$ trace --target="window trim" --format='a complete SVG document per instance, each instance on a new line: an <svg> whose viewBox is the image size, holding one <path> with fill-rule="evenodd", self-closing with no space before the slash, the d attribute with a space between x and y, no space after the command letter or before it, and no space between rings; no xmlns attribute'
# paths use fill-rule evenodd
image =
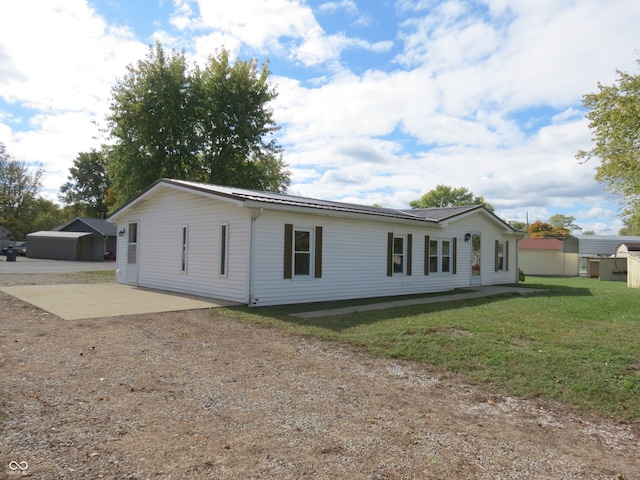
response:
<svg viewBox="0 0 640 480"><path fill-rule="evenodd" d="M308 278L312 277L313 269L313 259L313 229L306 227L294 227L293 232L293 242L292 246L293 260L292 270L293 274L293 278ZM296 250L296 236L298 232L309 234L308 251L300 250L301 251ZM307 273L296 273L296 260L298 255L303 254L308 255L308 269Z"/></svg>

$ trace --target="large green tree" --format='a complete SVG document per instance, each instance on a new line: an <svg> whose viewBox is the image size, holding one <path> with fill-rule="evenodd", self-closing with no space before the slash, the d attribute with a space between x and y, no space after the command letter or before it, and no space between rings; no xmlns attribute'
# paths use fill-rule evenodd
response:
<svg viewBox="0 0 640 480"><path fill-rule="evenodd" d="M112 91L111 113L107 116L108 128L114 143L107 151L107 171L112 184L112 204L118 206L159 178L165 177L274 191L285 191L290 182L289 173L282 159L281 149L272 135L278 130L269 103L278 95L268 82L269 70L265 64L259 69L256 60L230 62L228 52L223 49L216 57L210 57L205 67L189 69L183 53L168 52L157 43L145 58L129 68L126 76L117 82Z"/></svg>
<svg viewBox="0 0 640 480"><path fill-rule="evenodd" d="M24 163L13 158L6 150L4 144L0 143L0 224L11 230L16 240L22 239L26 233L30 232L30 226L34 216L36 202L41 188L42 168L30 168Z"/></svg>
<svg viewBox="0 0 640 480"><path fill-rule="evenodd" d="M106 199L109 192L110 183L106 170L106 161L104 152L93 149L89 152L79 153L69 170L68 181L60 187L61 193L59 197L66 205L71 206L78 212L78 216L85 216L103 218L107 217L108 209Z"/></svg>
<svg viewBox="0 0 640 480"><path fill-rule="evenodd" d="M618 231L619 235L634 236L640 236L640 212L630 215L623 219L624 226Z"/></svg>
<svg viewBox="0 0 640 480"><path fill-rule="evenodd" d="M582 228L575 223L575 217L571 216L566 216L562 214L553 214L549 219L549 224L554 227L559 227L566 230L570 232L576 230L582 230Z"/></svg>
<svg viewBox="0 0 640 480"><path fill-rule="evenodd" d="M419 199L410 202L411 208L425 208L446 207L472 205L482 205L490 211L494 213L494 207L481 196L476 196L465 187L454 187L443 185L437 185L435 188L426 193Z"/></svg>
<svg viewBox="0 0 640 480"><path fill-rule="evenodd" d="M569 229L559 225L553 225L549 223L538 220L529 225L528 232L529 238L561 238L568 237L571 233Z"/></svg>
<svg viewBox="0 0 640 480"><path fill-rule="evenodd" d="M595 145L591 150L578 152L577 158L583 162L595 157L600 160L600 164L596 169L595 179L607 184L607 188L614 193L620 195L625 208L625 215L632 215L640 210L640 75L634 75L618 70L618 82L613 85L605 85L598 83L598 92L584 95L583 104L588 110L587 116Z"/></svg>

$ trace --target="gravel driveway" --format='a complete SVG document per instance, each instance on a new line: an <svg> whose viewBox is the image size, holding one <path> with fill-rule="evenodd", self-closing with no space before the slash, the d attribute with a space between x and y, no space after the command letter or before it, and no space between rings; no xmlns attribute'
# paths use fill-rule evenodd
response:
<svg viewBox="0 0 640 480"><path fill-rule="evenodd" d="M378 358L335 343L301 337L224 317L214 309L66 321L4 293L0 295L0 479L13 479L22 474L41 479L245 479L349 478L354 479L629 479L640 478L640 428L579 412L555 402L510 397L489 386L473 385L459 377L423 364ZM50 283L67 281L63 275L0 275L0 284Z"/></svg>

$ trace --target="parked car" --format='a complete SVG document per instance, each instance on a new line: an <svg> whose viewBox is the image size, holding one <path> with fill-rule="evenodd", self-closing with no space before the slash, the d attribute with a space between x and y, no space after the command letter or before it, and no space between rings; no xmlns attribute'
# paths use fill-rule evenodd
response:
<svg viewBox="0 0 640 480"><path fill-rule="evenodd" d="M26 242L15 242L15 244L14 245L10 245L7 247L2 248L1 252L0 250L0 255L6 256L9 248L11 248L18 253L17 254L17 255L24 256L26 256Z"/></svg>
<svg viewBox="0 0 640 480"><path fill-rule="evenodd" d="M18 255L22 256L26 256L27 249L27 245L26 242L16 242L14 246L14 250L15 248L18 252Z"/></svg>

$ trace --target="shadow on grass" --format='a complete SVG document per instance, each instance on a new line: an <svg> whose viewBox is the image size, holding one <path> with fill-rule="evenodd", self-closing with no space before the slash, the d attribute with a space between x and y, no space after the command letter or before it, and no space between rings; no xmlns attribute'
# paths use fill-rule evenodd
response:
<svg viewBox="0 0 640 480"><path fill-rule="evenodd" d="M531 294L510 293L464 299L446 299L451 295L473 292L469 289L461 289L433 294L413 295L328 302L324 302L268 307L234 307L233 310L252 316L257 314L268 323L278 323L305 328L313 327L338 333L351 328L395 319L448 311L453 312L464 308L475 307L518 298L529 301L542 297L577 296L589 297L593 295L589 288L542 284L528 284L525 288L538 289L545 291ZM297 313L320 311L362 306L371 306L375 304L380 307L364 311L358 311L306 318L293 316ZM386 305L401 300L413 300L427 299L431 302L400 306ZM522 284L516 286L522 288Z"/></svg>

